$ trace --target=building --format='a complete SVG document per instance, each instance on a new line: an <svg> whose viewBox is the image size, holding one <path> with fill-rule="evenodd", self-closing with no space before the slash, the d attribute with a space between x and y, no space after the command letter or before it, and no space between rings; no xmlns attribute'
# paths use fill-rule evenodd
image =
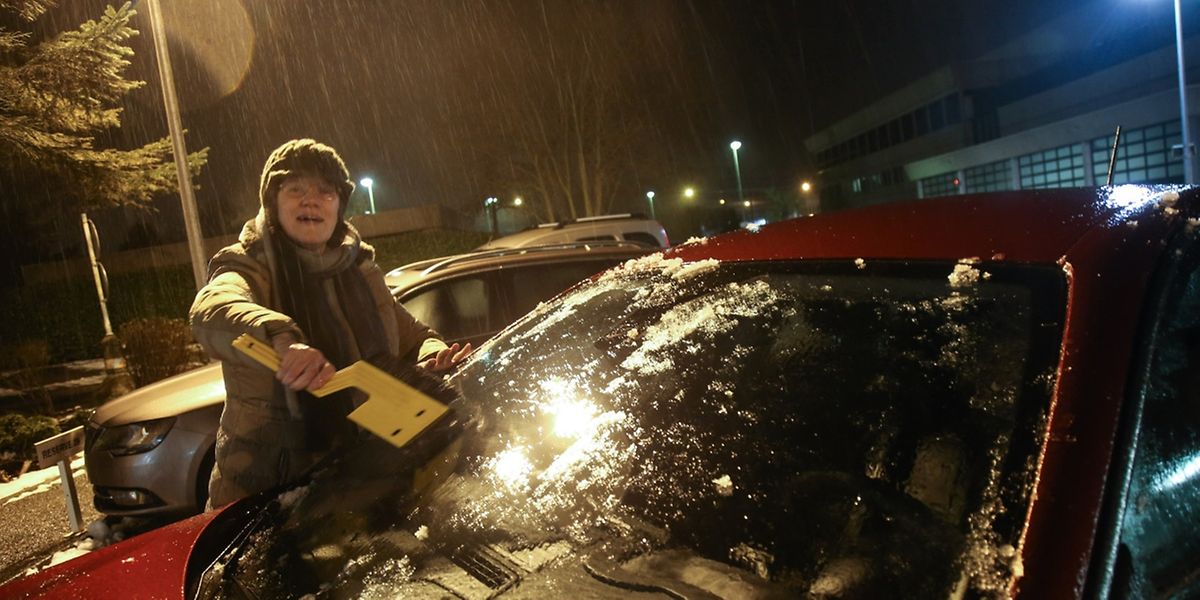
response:
<svg viewBox="0 0 1200 600"><path fill-rule="evenodd" d="M819 168L822 210L833 210L905 198L1007 190L1106 185L1112 162L1112 183L1184 183L1176 51L1170 5L1158 2L1161 13L1127 25L1128 30L1115 26L1112 3L1094 3L1034 30L978 58L948 64L809 136L804 143ZM1195 115L1200 104L1200 84L1190 83L1200 76L1200 36L1185 37L1185 62L1189 68L1188 111L1195 133ZM1190 33L1200 16L1185 14L1185 32ZM1115 160L1109 160L1118 127L1120 143Z"/></svg>

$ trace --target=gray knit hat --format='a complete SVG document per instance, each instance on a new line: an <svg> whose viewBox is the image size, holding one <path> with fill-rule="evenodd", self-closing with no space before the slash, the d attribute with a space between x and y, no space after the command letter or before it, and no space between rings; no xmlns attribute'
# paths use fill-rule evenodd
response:
<svg viewBox="0 0 1200 600"><path fill-rule="evenodd" d="M335 149L312 139L294 139L284 143L272 152L265 163L260 180L260 203L271 223L277 223L275 200L279 187L286 178L293 175L308 174L322 177L337 189L339 196L338 218L343 221L351 193L355 187L349 176L349 172L345 164Z"/></svg>

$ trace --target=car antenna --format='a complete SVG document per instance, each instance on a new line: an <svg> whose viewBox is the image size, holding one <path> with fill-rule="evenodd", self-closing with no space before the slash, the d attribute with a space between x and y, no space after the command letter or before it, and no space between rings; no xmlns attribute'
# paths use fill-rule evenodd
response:
<svg viewBox="0 0 1200 600"><path fill-rule="evenodd" d="M1119 124L1116 129L1109 161L1107 177L1105 186L1111 186L1113 177L1115 162L1119 146L1120 133L1121 129Z"/></svg>

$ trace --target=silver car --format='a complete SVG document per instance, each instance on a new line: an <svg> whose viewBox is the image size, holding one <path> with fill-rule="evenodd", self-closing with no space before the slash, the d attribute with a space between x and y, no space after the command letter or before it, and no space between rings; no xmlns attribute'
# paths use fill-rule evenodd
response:
<svg viewBox="0 0 1200 600"><path fill-rule="evenodd" d="M215 435L226 394L219 363L213 363L136 390L99 407L88 422L85 461L97 511L110 515L131 516L184 516L202 511L207 501L207 485L213 462ZM412 263L386 274L393 293L411 313L443 334L448 342L480 344L540 303L591 275L652 250L643 245L624 242L593 242L528 248L482 251Z"/></svg>

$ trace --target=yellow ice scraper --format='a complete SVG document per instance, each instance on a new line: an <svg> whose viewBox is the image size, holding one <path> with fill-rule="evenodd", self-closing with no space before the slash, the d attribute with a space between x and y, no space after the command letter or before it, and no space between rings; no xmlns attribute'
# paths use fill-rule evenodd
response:
<svg viewBox="0 0 1200 600"><path fill-rule="evenodd" d="M340 370L323 386L309 392L315 396L322 397L353 386L366 394L367 400L347 416L353 422L397 447L402 447L448 411L448 407L364 360L360 360ZM272 371L279 370L280 359L272 346L248 334L243 334L234 340L233 346Z"/></svg>

